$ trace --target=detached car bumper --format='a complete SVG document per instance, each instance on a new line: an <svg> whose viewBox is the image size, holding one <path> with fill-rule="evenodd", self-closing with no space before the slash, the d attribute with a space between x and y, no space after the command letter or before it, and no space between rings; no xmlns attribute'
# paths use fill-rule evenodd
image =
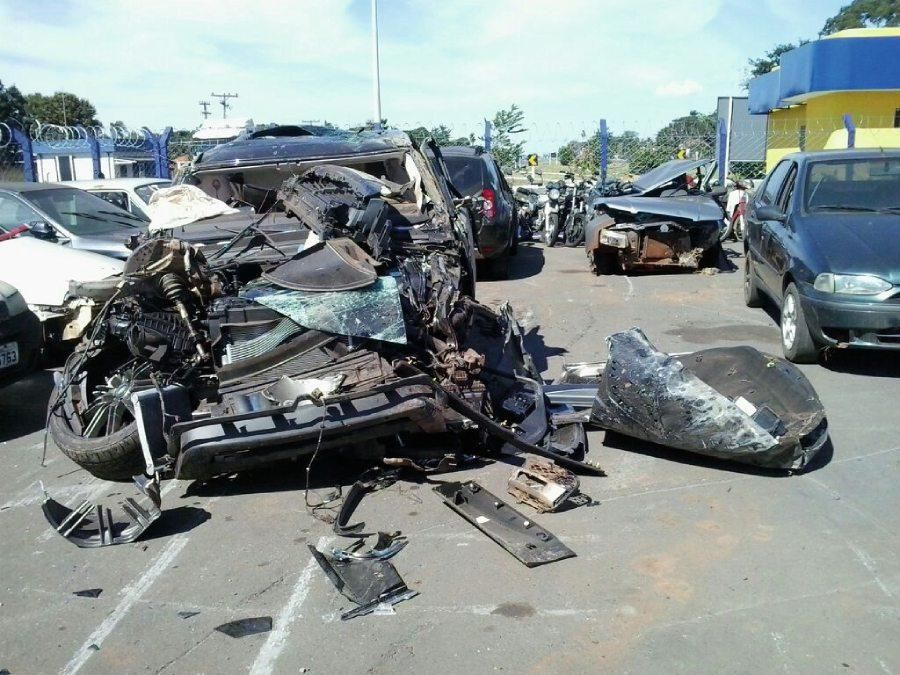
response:
<svg viewBox="0 0 900 675"><path fill-rule="evenodd" d="M817 297L803 294L800 299L813 338L824 345L885 349L900 349L900 303L884 302L864 302Z"/></svg>
<svg viewBox="0 0 900 675"><path fill-rule="evenodd" d="M0 361L0 386L7 384L22 376L32 369L37 359L43 340L42 326L37 316L32 311L28 311L0 321L0 350L18 354L16 362L6 365ZM3 350L7 345L16 345L12 347Z"/></svg>

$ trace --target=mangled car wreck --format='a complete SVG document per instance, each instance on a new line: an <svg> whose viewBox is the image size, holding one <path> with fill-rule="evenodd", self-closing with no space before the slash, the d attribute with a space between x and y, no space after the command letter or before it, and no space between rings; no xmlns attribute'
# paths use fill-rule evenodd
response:
<svg viewBox="0 0 900 675"><path fill-rule="evenodd" d="M250 224L222 243L193 245L173 236L148 238L131 253L118 286L99 289L104 305L87 338L69 360L57 384L48 429L60 450L101 479L126 479L136 475L200 478L235 472L320 451L355 450L382 457L438 457L465 449L468 455L496 451L507 445L589 471L591 467L569 457L585 448L581 423L554 424L542 393L540 376L522 345L521 335L508 307L495 312L472 299L472 243L430 162L407 142L388 136L363 164L366 169L328 163L314 164L284 181L271 201L293 218L293 229L274 236ZM243 188L249 190L251 172L245 169Z"/></svg>
<svg viewBox="0 0 900 675"><path fill-rule="evenodd" d="M637 269L693 269L716 266L721 253L720 234L725 213L707 183L710 173L703 178L689 180L691 171L710 164L710 160L673 160L640 177L633 183L617 184L612 188L597 191L591 203L591 215L586 225L585 246L590 268L597 275Z"/></svg>

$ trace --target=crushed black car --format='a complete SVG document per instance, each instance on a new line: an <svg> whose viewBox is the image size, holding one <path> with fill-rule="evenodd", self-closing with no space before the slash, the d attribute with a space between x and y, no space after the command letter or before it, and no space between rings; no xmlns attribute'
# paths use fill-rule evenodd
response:
<svg viewBox="0 0 900 675"><path fill-rule="evenodd" d="M104 304L84 342L68 361L50 402L49 429L56 446L95 476L119 481L136 475L204 479L321 452L357 452L384 457L427 457L465 449L467 454L492 453L508 447L548 457L568 466L592 470L571 456L583 448L584 432L566 432L566 424L555 424L544 400L540 376L522 344L522 336L508 306L495 311L478 303L465 291L471 244L425 155L393 138L391 150L367 165L382 176L351 166L316 164L282 182L273 203L294 221L294 231L280 230L278 242L251 222L223 244L204 245L169 236L150 237L135 248L118 283L90 289Z"/></svg>

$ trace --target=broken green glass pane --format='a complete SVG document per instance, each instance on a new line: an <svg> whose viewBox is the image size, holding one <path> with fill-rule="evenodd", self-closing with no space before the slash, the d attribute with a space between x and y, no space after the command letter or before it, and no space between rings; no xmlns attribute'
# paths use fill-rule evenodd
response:
<svg viewBox="0 0 900 675"><path fill-rule="evenodd" d="M355 337L368 338L402 344L407 344L405 327L397 281L391 276L380 276L373 285L360 289L332 292L316 292L289 290L266 284L249 285L242 290L240 296L268 307L288 317L300 325L309 329Z"/></svg>

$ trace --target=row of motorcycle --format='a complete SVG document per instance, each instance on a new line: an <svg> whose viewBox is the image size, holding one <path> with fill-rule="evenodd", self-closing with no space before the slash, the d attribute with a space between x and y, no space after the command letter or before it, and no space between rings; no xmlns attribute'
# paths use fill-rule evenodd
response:
<svg viewBox="0 0 900 675"><path fill-rule="evenodd" d="M595 183L590 179L575 180L574 174L566 173L561 180L549 182L542 188L534 186L520 186L515 189L515 196L518 206L519 238L533 239L534 235L539 235L545 245L552 247L561 241L566 246L575 247L584 244L585 226L588 215L588 196Z"/></svg>

